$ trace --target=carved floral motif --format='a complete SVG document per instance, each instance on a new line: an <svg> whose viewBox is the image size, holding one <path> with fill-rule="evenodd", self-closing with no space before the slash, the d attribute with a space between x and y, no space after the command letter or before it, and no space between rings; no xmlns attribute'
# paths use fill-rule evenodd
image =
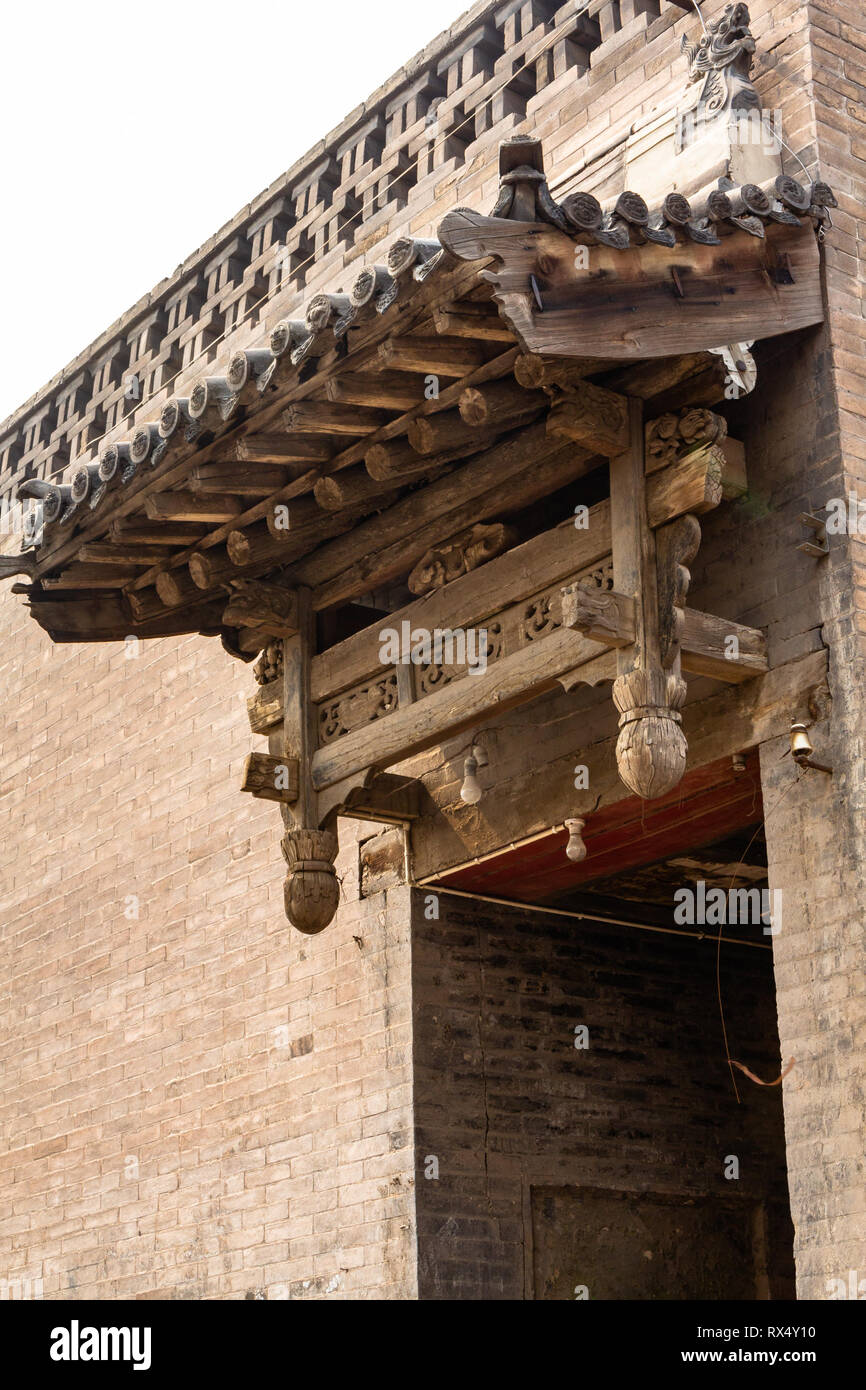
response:
<svg viewBox="0 0 866 1390"><path fill-rule="evenodd" d="M350 691L320 707L319 714L319 742L323 745L396 709L398 702L397 674L391 674L357 689Z"/></svg>

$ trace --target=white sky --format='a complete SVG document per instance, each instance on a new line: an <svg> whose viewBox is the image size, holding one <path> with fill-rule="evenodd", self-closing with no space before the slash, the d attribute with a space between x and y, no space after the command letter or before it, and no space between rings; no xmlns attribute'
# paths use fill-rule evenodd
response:
<svg viewBox="0 0 866 1390"><path fill-rule="evenodd" d="M3 133L0 232L0 422L22 404L114 321L468 8L471 0L438 0L423 6L404 0L246 0L147 0L136 6L114 0L33 0L2 7L4 68L0 92L0 129Z"/></svg>

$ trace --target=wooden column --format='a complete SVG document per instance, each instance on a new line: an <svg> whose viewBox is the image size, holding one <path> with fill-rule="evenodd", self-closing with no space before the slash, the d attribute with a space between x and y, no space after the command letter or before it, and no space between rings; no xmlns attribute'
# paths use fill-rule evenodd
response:
<svg viewBox="0 0 866 1390"><path fill-rule="evenodd" d="M678 784L685 770L687 747L679 713L687 691L677 665L668 670L663 664L660 637L656 542L647 517L643 407L640 399L629 400L629 440L627 449L610 460L612 551L615 591L635 599L635 642L617 649L617 677L613 687L613 697L621 718L616 753L620 778L633 792L648 800L661 796Z"/></svg>
<svg viewBox="0 0 866 1390"><path fill-rule="evenodd" d="M290 922L304 934L316 934L325 928L332 919L339 903L339 887L334 866L338 848L336 834L318 828L317 799L311 780L311 761L317 746L316 709L311 697L311 668L315 645L315 621L310 590L302 587L297 592L297 633L283 639L283 702L282 751L288 760L296 760L298 769L298 794L293 806L281 806L286 829L281 846L288 868L284 889L285 911Z"/></svg>

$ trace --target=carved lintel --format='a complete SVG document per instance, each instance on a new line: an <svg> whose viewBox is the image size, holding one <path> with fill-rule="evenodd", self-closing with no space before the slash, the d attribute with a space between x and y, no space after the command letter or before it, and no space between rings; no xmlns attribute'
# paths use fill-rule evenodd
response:
<svg viewBox="0 0 866 1390"><path fill-rule="evenodd" d="M317 934L331 922L339 903L339 886L334 865L338 850L337 838L331 832L306 828L288 830L281 840L281 847L288 869L284 887L285 910L289 921L303 934Z"/></svg>
<svg viewBox="0 0 866 1390"><path fill-rule="evenodd" d="M513 529L500 523L488 524L478 523L464 532L427 551L411 572L407 581L410 592L419 596L433 591L501 554L517 542L517 534Z"/></svg>

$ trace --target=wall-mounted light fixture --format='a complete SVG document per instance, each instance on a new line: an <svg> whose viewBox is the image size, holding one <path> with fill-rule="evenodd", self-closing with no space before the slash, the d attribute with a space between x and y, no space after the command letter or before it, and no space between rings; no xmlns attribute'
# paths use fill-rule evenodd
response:
<svg viewBox="0 0 866 1390"><path fill-rule="evenodd" d="M489 761L486 750L481 745L473 744L469 755L464 762L464 778L460 793L461 800L465 803L471 805L477 804L481 799L483 791L476 775L479 768L487 766Z"/></svg>
<svg viewBox="0 0 866 1390"><path fill-rule="evenodd" d="M566 848L566 856L574 863L580 862L586 858L587 850L581 833L585 825L585 820L580 818L565 819L564 825L569 832L569 838Z"/></svg>
<svg viewBox="0 0 866 1390"><path fill-rule="evenodd" d="M831 766L815 761L812 756L814 750L808 735L806 723L801 722L793 722L790 731L790 750L793 757L798 766L818 770L831 775L833 771Z"/></svg>

